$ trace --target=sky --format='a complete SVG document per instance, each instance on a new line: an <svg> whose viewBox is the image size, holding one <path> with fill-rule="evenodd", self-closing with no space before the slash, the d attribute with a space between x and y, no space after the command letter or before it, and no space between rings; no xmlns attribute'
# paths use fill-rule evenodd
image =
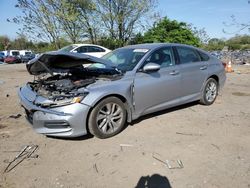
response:
<svg viewBox="0 0 250 188"><path fill-rule="evenodd" d="M237 28L227 27L222 23L225 22L230 23L230 19L231 15L235 15L237 20L242 23L250 22L250 3L247 2L250 0L184 0L158 0L158 5L157 9L161 16L166 16L172 19L179 21L183 21L188 23L192 23L194 27L201 28L205 28L207 33L210 38L229 38L235 35L223 33L223 28L229 33L237 31ZM12 18L18 15L21 15L21 11L14 7L17 1L18 0L0 0L0 35L6 35L13 39L17 36L16 32L18 31L19 26L13 23L10 23L6 21L8 18ZM250 34L247 30L244 30L236 34Z"/></svg>

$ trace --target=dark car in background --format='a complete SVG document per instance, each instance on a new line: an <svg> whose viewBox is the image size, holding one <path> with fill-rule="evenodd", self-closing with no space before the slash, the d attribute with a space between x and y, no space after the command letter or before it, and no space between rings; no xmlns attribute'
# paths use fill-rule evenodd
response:
<svg viewBox="0 0 250 188"><path fill-rule="evenodd" d="M22 56L21 57L21 63L26 63L34 58L35 58L35 54L29 53L31 54L26 54Z"/></svg>
<svg viewBox="0 0 250 188"><path fill-rule="evenodd" d="M4 62L4 56L5 58L4 54L5 53L0 53L0 62Z"/></svg>

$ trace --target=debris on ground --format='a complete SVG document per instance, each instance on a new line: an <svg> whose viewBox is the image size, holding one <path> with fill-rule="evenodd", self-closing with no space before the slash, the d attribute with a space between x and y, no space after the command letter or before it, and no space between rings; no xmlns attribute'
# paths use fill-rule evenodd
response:
<svg viewBox="0 0 250 188"><path fill-rule="evenodd" d="M202 134L192 133L186 133L176 132L176 134L190 136L202 136Z"/></svg>
<svg viewBox="0 0 250 188"><path fill-rule="evenodd" d="M165 161L161 159L161 158L160 154L154 153L153 152L152 157L162 163L168 167L168 169L180 169L184 168L183 164L181 160L165 160Z"/></svg>
<svg viewBox="0 0 250 188"><path fill-rule="evenodd" d="M4 81L0 80L0 85L6 83Z"/></svg>
<svg viewBox="0 0 250 188"><path fill-rule="evenodd" d="M169 169L180 169L184 168L183 164L181 160L175 160L177 161L173 160L169 161L170 160L166 160L167 166ZM174 167L172 164L175 164ZM171 162L171 165L170 163Z"/></svg>
<svg viewBox="0 0 250 188"><path fill-rule="evenodd" d="M127 144L120 144L121 151L123 151L123 147L133 147L133 145Z"/></svg>
<svg viewBox="0 0 250 188"><path fill-rule="evenodd" d="M98 171L96 163L93 165L94 170L95 168L96 173L99 173L99 171Z"/></svg>
<svg viewBox="0 0 250 188"><path fill-rule="evenodd" d="M19 155L16 155L12 161L10 161L6 168L5 167L4 173L8 173L9 172L17 166L26 159L31 158L38 158L38 155L33 155L36 150L38 149L38 145L27 145L17 154Z"/></svg>
<svg viewBox="0 0 250 188"><path fill-rule="evenodd" d="M10 115L9 118L12 118L17 119L19 118L23 115L20 114L16 114L18 115Z"/></svg>
<svg viewBox="0 0 250 188"><path fill-rule="evenodd" d="M250 96L250 93L238 92L233 92L232 95L237 96Z"/></svg>
<svg viewBox="0 0 250 188"><path fill-rule="evenodd" d="M220 150L220 147L214 144L210 144L213 146L217 149Z"/></svg>
<svg viewBox="0 0 250 188"><path fill-rule="evenodd" d="M6 94L7 99L10 95L8 94Z"/></svg>

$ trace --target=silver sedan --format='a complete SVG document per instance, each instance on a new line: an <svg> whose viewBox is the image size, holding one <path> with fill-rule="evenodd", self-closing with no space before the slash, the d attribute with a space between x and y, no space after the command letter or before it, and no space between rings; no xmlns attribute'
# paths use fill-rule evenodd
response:
<svg viewBox="0 0 250 188"><path fill-rule="evenodd" d="M66 53L58 52L46 53L30 61L27 65L27 69L30 74L34 75L34 80L28 83L19 90L19 96L21 103L25 110L27 116L27 120L31 123L36 132L47 135L62 137L75 137L88 134L92 134L99 138L107 138L116 135L125 127L126 123L130 122L144 115L193 101L200 101L201 104L207 105L211 105L215 100L219 90L224 85L226 78L224 68L220 61L203 50L190 46L178 44L164 44L144 44L129 46L117 49L107 54L101 59L82 54Z"/></svg>

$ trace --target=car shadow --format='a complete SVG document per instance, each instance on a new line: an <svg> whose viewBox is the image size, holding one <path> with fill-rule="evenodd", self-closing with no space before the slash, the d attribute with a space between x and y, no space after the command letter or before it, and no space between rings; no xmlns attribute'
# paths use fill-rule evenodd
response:
<svg viewBox="0 0 250 188"><path fill-rule="evenodd" d="M193 106L199 105L199 103L200 102L197 101L193 102L185 104L178 106L163 110L149 114L142 116L135 120L134 120L130 123L128 124L132 126L141 122L142 121L158 116L168 113L169 113L183 109L189 108Z"/></svg>
<svg viewBox="0 0 250 188"><path fill-rule="evenodd" d="M46 137L57 140L64 140L77 141L81 141L90 139L94 137L94 136L88 133L89 134L77 137L71 137L73 138L67 137L69 138L65 137L61 137L49 136L47 135Z"/></svg>
<svg viewBox="0 0 250 188"><path fill-rule="evenodd" d="M142 176L139 180L136 186L134 187L137 188L171 188L170 182L169 181L167 177L159 175L160 174L154 174L151 176Z"/></svg>

